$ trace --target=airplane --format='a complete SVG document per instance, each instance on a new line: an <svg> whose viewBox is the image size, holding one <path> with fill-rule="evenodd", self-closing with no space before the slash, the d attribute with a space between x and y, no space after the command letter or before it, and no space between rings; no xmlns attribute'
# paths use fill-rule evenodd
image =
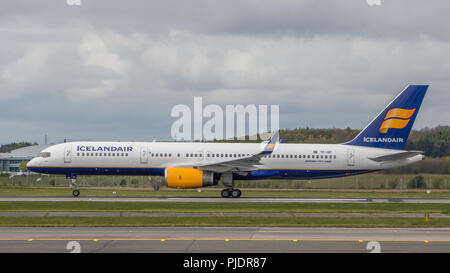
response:
<svg viewBox="0 0 450 273"><path fill-rule="evenodd" d="M239 198L242 194L240 190L234 187L236 180L285 179L308 180L356 175L409 165L421 161L424 157L421 151L404 151L404 147L429 85L409 85L401 92L352 140L341 144L302 144L280 143L278 131L273 134L269 141L258 143L151 142L73 142L58 144L44 149L38 157L32 159L27 165L28 170L36 173L65 175L72 183L74 198L80 194L76 180L79 175L163 176L167 187L181 189L192 189L218 185L219 180L226 187L221 192L221 197Z"/></svg>

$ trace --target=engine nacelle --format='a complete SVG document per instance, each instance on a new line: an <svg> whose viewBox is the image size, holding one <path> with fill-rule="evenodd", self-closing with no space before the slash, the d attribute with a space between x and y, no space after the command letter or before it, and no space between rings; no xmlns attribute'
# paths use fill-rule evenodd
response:
<svg viewBox="0 0 450 273"><path fill-rule="evenodd" d="M214 179L214 174L213 172L198 170L200 169L190 168L171 167L165 169L165 181L167 186L171 188L181 188L185 189L190 188L197 188L209 186L213 186L218 184L218 179Z"/></svg>

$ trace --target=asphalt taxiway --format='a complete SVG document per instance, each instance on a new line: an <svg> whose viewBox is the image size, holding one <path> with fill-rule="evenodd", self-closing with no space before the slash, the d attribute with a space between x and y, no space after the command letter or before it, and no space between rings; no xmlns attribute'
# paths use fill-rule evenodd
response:
<svg viewBox="0 0 450 273"><path fill-rule="evenodd" d="M103 227L91 228L62 228L4 227L0 229L0 252L4 253L19 252L72 252L75 244L81 252L170 252L193 253L199 252L218 253L229 252L261 253L339 252L358 252L362 253L374 251L387 252L443 252L450 253L450 228L275 228L227 227L223 228L211 227L161 227L141 228L135 227L123 228L107 228Z"/></svg>

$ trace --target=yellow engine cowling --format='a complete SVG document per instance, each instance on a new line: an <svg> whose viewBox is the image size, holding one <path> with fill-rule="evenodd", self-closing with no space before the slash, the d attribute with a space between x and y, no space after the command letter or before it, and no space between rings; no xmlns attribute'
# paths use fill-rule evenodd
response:
<svg viewBox="0 0 450 273"><path fill-rule="evenodd" d="M171 188L180 188L184 189L191 188L197 188L209 186L217 185L217 181L214 177L214 172L204 171L193 168L187 168L171 167L165 169L165 181L167 186Z"/></svg>

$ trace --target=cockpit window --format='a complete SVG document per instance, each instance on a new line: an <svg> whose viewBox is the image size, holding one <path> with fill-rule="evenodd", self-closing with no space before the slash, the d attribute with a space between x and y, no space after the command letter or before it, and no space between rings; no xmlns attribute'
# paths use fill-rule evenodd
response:
<svg viewBox="0 0 450 273"><path fill-rule="evenodd" d="M40 153L40 156L44 158L47 158L51 156L51 153L49 152L44 152Z"/></svg>

